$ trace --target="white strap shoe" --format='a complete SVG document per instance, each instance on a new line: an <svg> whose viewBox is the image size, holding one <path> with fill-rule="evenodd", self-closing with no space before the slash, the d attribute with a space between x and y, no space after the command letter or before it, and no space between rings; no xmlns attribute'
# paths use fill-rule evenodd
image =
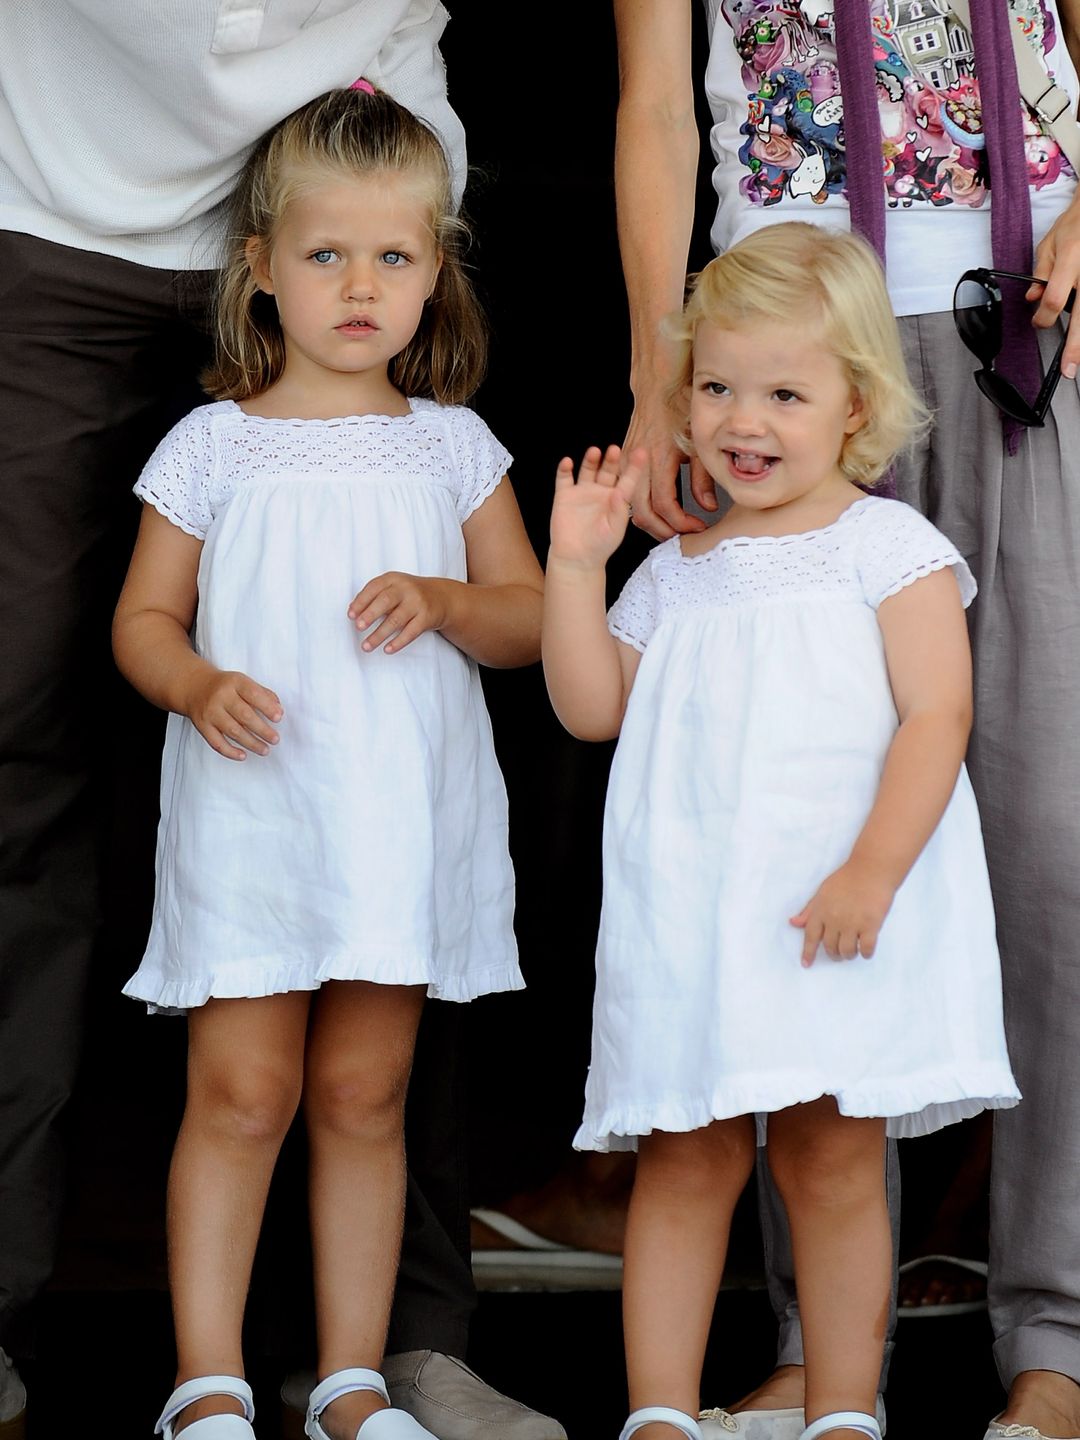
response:
<svg viewBox="0 0 1080 1440"><path fill-rule="evenodd" d="M802 1440L814 1440L830 1432L844 1428L858 1431L874 1440L882 1440L881 1431L875 1417L862 1412L835 1412L824 1416L813 1422L803 1432Z"/></svg>
<svg viewBox="0 0 1080 1440"><path fill-rule="evenodd" d="M657 1406L639 1409L629 1416L618 1440L628 1440L647 1424L661 1422L681 1431L690 1440L704 1440L703 1433L696 1420L688 1414L668 1407Z"/></svg>
<svg viewBox="0 0 1080 1440"><path fill-rule="evenodd" d="M165 1440L174 1440L173 1424L179 1414L191 1404L200 1399L212 1396L226 1396L237 1400L243 1407L243 1416L229 1413L206 1417L184 1427L183 1434L191 1440L254 1440L254 1432L251 1425L254 1415L253 1395L250 1386L237 1376L212 1375L192 1379L178 1386L167 1403L155 1427L155 1434L162 1435Z"/></svg>
<svg viewBox="0 0 1080 1440"><path fill-rule="evenodd" d="M350 1368L333 1373L318 1384L311 1393L305 1425L305 1434L312 1440L330 1440L320 1422L321 1416L328 1406L346 1394L364 1391L376 1392L389 1403L389 1396L383 1377L376 1371L360 1368ZM374 1412L358 1427L357 1440L438 1440L432 1434L404 1411L393 1408Z"/></svg>

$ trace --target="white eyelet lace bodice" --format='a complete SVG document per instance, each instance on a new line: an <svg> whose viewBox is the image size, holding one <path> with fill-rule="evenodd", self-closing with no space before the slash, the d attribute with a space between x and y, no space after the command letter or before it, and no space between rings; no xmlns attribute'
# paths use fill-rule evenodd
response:
<svg viewBox="0 0 1080 1440"><path fill-rule="evenodd" d="M248 415L230 400L198 408L177 425L153 454L135 488L136 493L186 532L204 539L216 515L245 486L270 481L316 479L362 484L411 483L446 491L461 522L489 495L508 468L511 458L475 413L463 407L443 407L430 400L413 399L410 413L403 416L366 415L327 420L270 419Z"/></svg>
<svg viewBox="0 0 1080 1440"><path fill-rule="evenodd" d="M609 614L609 627L618 639L643 651L655 629L664 620L689 612L826 597L876 608L885 598L933 571L950 566L955 568L965 606L973 598L976 588L967 565L951 543L913 507L869 495L850 506L832 525L791 536L733 537L720 540L711 550L697 555L684 555L678 536L656 547L631 577Z"/></svg>

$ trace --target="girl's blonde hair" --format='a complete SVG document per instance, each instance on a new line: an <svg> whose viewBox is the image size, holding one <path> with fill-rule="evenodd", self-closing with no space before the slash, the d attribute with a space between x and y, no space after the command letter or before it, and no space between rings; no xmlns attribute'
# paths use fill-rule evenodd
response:
<svg viewBox="0 0 1080 1440"><path fill-rule="evenodd" d="M694 337L700 323L741 330L760 320L780 321L792 326L792 345L797 347L804 318L818 323L823 343L839 359L863 405L864 424L844 441L839 464L848 480L870 487L882 477L896 453L911 443L929 424L930 415L910 384L880 262L872 248L857 236L795 221L766 225L710 262L695 278L684 311L665 325L665 333L681 346L679 370L669 395L686 428L688 399L692 382ZM678 442L691 454L689 434L681 433Z"/></svg>
<svg viewBox="0 0 1080 1440"><path fill-rule="evenodd" d="M449 166L438 136L417 117L380 90L341 89L320 96L285 118L257 144L241 173L228 207L227 250L215 304L214 359L201 378L204 388L217 399L247 399L264 391L281 376L286 356L275 300L258 289L247 254L248 241L255 236L267 250L289 203L300 188L323 179L404 174L425 186L430 196L432 233L442 262L433 295L409 344L390 362L389 378L407 396L426 396L445 404L463 403L478 389L486 367L487 326L462 258L469 231L454 210Z"/></svg>

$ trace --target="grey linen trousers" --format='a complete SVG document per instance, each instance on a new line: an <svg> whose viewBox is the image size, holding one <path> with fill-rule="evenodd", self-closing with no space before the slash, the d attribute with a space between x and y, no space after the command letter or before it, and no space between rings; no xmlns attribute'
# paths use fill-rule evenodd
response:
<svg viewBox="0 0 1080 1440"><path fill-rule="evenodd" d="M959 340L950 312L902 318L900 326L910 376L935 418L931 431L896 467L897 496L920 510L955 543L975 573L980 592L968 612L974 656L975 719L967 762L979 805L996 910L1009 1054L1023 1099L1016 1108L995 1113L991 1185L989 1300L996 1366L1006 1390L1021 1371L1049 1368L1080 1380L1080 396L1076 382L1061 380L1044 428L1025 430L1016 454L1008 455L998 414L973 383L976 361ZM784 1213L762 1163L759 1178L770 1295L781 1323L779 1363L801 1363L803 1354ZM890 1145L889 1192L895 1234L900 1199L894 1147ZM1058 328L1039 335L1045 368L1061 335Z"/></svg>
<svg viewBox="0 0 1080 1440"><path fill-rule="evenodd" d="M1020 1371L1051 1368L1080 1381L1080 396L1076 382L1061 381L1043 429L1026 429L1016 455L1007 454L997 414L971 379L976 362L959 340L950 313L904 319L901 323L909 371L936 418L930 437L897 468L898 496L921 509L962 550L977 579L980 593L969 611L974 655L975 722L967 761L980 810L997 918L1009 1053L1023 1099L1018 1107L995 1115L991 1189L989 1300L997 1367L1006 1388ZM1057 328L1040 336L1045 367L1060 337Z"/></svg>

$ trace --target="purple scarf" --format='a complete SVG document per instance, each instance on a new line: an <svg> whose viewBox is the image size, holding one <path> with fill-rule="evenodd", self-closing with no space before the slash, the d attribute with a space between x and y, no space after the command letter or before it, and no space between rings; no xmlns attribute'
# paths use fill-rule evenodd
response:
<svg viewBox="0 0 1080 1440"><path fill-rule="evenodd" d="M994 268L1030 275L1033 256L1030 199L1020 97L1010 30L1012 22L1007 0L969 0L991 191L991 247ZM833 0L838 69L843 99L848 197L853 228L871 244L885 263L885 193L871 27L866 0ZM1042 380L1037 337L1031 323L1031 308L1018 284L1004 285L1003 345L998 367L1028 401L1035 398ZM1025 426L1001 416L1010 454L1016 451Z"/></svg>

